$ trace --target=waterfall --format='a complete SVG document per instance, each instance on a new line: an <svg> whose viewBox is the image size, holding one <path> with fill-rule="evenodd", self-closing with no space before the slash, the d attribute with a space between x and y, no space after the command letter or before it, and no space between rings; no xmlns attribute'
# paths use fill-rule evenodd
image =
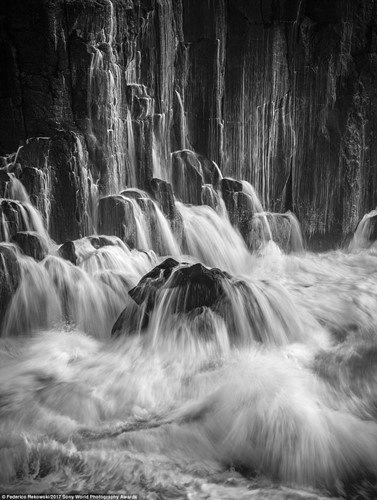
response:
<svg viewBox="0 0 377 500"><path fill-rule="evenodd" d="M241 237L231 225L228 219L220 215L208 206L192 207L188 207L181 203L177 203L178 209L182 216L183 220L186 247L186 253L194 257L205 264L214 267L218 266L230 272L238 274L247 268L250 257L245 244Z"/></svg>
<svg viewBox="0 0 377 500"><path fill-rule="evenodd" d="M377 209L369 211L375 204L373 127L376 25L372 5L332 2L254 2L237 1L111 1L24 2L22 12L8 0L0 10L0 35L3 65L0 81L0 287L0 490L6 500L42 493L65 500L95 493L113 498L252 499L376 499L377 492ZM338 244L316 253L311 238L323 236Z"/></svg>
<svg viewBox="0 0 377 500"><path fill-rule="evenodd" d="M38 259L21 252L21 240L8 241L13 227L2 210L2 234L6 242L0 243L0 275L1 281L0 396L4 404L0 409L1 447L11 451L0 453L0 483L8 492L31 484L40 492L39 475L44 474L44 491L62 491L60 485L79 491L118 489L126 478L138 493L146 490L138 478L147 471L164 471L163 490L174 496L176 477L185 482L185 489L212 484L217 497L223 493L217 479L235 478L226 489L226 498L247 490L255 469L271 492L277 483L293 489L310 489L320 494L337 494L345 487L354 492L360 488L360 474L375 475L377 436L375 404L375 310L377 299L373 211L360 222L349 250L316 254L303 251L301 234L295 214L265 212L251 184L228 180L224 184L239 189L233 198L250 218L249 240L254 238L254 250L232 223L222 195L210 183L202 192L211 203L191 206L170 198L156 200L139 188L125 188L118 195L98 198L99 233L70 241L71 255L52 243ZM47 238L44 223L19 180L10 175L5 202L17 208L19 228ZM91 204L96 202L98 191L90 180ZM198 478L193 472L199 468L206 473ZM160 485L162 480L152 476L152 484Z"/></svg>

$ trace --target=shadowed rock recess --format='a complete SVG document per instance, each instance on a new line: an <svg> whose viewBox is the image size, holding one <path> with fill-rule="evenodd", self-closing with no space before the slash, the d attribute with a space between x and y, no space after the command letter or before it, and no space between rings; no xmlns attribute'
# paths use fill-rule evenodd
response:
<svg viewBox="0 0 377 500"><path fill-rule="evenodd" d="M61 243L92 233L97 223L95 211L98 196L116 195L125 187L138 187L160 198L173 227L180 226L167 199L169 190L152 178L171 183L176 197L186 203L215 205L208 184L218 189L219 176L207 167L215 163L224 176L247 181L254 186L266 210L277 212L293 211L312 245L329 245L353 232L362 216L377 205L376 87L377 69L376 5L374 1L348 0L341 1L277 0L250 2L239 0L31 0L2 0L0 7L0 148L3 168L12 169L27 188L32 201L43 214L52 238ZM243 229L242 219L233 212L230 219Z"/></svg>

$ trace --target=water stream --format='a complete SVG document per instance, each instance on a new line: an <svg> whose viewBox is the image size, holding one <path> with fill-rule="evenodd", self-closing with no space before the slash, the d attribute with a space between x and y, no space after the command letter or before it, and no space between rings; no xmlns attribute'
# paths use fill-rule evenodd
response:
<svg viewBox="0 0 377 500"><path fill-rule="evenodd" d="M19 266L20 280L7 308L0 340L0 490L15 493L121 492L138 494L147 499L166 498L316 498L332 496L348 498L375 498L377 458L377 343L376 339L377 271L377 247L371 240L373 212L363 220L348 248L317 255L303 249L297 221L292 214L285 215L285 224L278 224L272 214L265 213L250 185L245 189L267 233L252 252L232 225L222 204L215 210L205 205L195 207L176 202L183 226L184 239L180 243L156 203L142 190L123 190L121 197L130 200L137 231L134 250L113 235L85 237L74 242L77 259L76 265L60 257L56 246L49 239L47 256L39 262L22 254L7 236L5 219L1 222L6 241L0 244L4 283L7 278L4 254L11 252ZM207 305L186 311L190 292L172 285L178 271L198 262L220 270L221 301L214 307ZM169 254L179 262L164 287L156 292L146 325L135 320L136 306L128 292ZM44 223L16 181L7 193L24 207L20 212L27 226L47 241ZM112 327L123 310L127 311L121 334L111 336ZM278 244L290 238L294 241L287 252ZM276 237L278 227L289 232L285 239ZM163 276L148 285L153 292Z"/></svg>

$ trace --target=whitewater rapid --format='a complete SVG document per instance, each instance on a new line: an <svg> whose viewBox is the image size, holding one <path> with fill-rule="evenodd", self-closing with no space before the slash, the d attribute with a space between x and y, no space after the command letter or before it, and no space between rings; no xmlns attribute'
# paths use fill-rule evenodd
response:
<svg viewBox="0 0 377 500"><path fill-rule="evenodd" d="M199 320L166 314L166 296L156 308L145 331L112 339L100 329L108 328L102 312L96 316L96 308L105 307L110 325L117 313L112 310L120 295L102 297L98 290L93 290L92 310L87 292L105 272L129 275L129 289L162 259L151 254L132 252L120 245L94 251L82 244L78 268L51 255L39 264L47 274L54 268L55 277L64 275L70 286L83 282L84 294L74 295L76 315L81 320L81 329L68 323L37 329L25 337L14 319L15 330L0 339L0 413L1 421L0 464L1 490L12 492L117 492L140 493L141 498L255 498L254 493L263 491L267 498L290 498L293 490L296 495L339 496L350 498L362 492L361 498L374 498L377 461L377 359L376 355L377 255L376 248L331 251L320 255L307 252L286 255L271 241L257 253L247 255L243 270L231 279L244 282L255 302L251 320L239 291L229 292L239 322L236 337L224 320L211 311L204 311ZM12 303L15 317L22 312L20 298ZM55 302L51 296L46 301L46 315ZM27 297L27 284L17 292ZM211 335L201 335L205 324ZM82 274L92 283L87 289ZM61 274L57 266L69 268Z"/></svg>

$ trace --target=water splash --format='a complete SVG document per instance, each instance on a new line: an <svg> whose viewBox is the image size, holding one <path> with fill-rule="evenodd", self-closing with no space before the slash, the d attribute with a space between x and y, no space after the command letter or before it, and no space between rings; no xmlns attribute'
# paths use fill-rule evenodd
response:
<svg viewBox="0 0 377 500"><path fill-rule="evenodd" d="M250 255L242 238L231 225L228 219L220 215L208 206L189 207L181 203L177 202L177 208L182 216L184 228L186 251L187 253L209 266L218 267L233 273L242 273L247 267L250 260Z"/></svg>

